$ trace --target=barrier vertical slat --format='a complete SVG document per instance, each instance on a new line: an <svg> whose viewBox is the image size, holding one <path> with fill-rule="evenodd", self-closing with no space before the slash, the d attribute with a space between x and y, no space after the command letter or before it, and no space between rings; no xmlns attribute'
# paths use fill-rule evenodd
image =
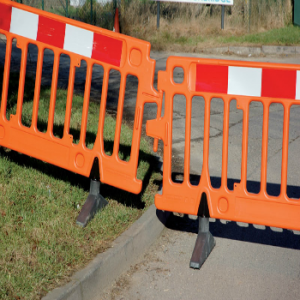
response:
<svg viewBox="0 0 300 300"><path fill-rule="evenodd" d="M49 109L48 122L47 133L51 136L53 136L53 131L54 117L55 107L57 88L58 75L59 67L59 61L60 57L59 54L54 52L53 72L52 79L51 91L50 98L50 105Z"/></svg>
<svg viewBox="0 0 300 300"><path fill-rule="evenodd" d="M120 89L119 94L119 98L118 105L116 122L115 135L113 151L113 156L118 157L119 148L120 140L121 129L123 114L124 100L126 84L126 76L121 76Z"/></svg>
<svg viewBox="0 0 300 300"><path fill-rule="evenodd" d="M104 66L103 75L102 89L101 96L101 101L100 105L99 116L98 131L96 139L97 145L100 145L102 153L103 151L104 153L104 136L103 132L104 128L105 116L106 107L108 88L109 76L109 72Z"/></svg>
<svg viewBox="0 0 300 300"><path fill-rule="evenodd" d="M185 130L185 141L184 160L184 183L187 184L188 184L190 177L190 153L191 133L191 119L192 101L190 97L187 99L186 100L186 111Z"/></svg>
<svg viewBox="0 0 300 300"><path fill-rule="evenodd" d="M23 99L24 93L25 79L26 73L27 57L28 47L22 43L22 50L20 68L19 83L18 94L17 107L16 114L18 122L21 123L22 113Z"/></svg>
<svg viewBox="0 0 300 300"><path fill-rule="evenodd" d="M153 151L156 152L157 152L158 148L159 139L158 138L154 138L153 147ZM160 103L160 106L157 102L157 117L158 119L161 115L162 107L162 103Z"/></svg>
<svg viewBox="0 0 300 300"><path fill-rule="evenodd" d="M66 106L65 118L64 129L64 138L68 138L67 137L69 134L70 124L71 116L72 102L73 98L73 94L75 78L75 71L76 69L74 60L71 56L70 64L69 75L68 88Z"/></svg>
<svg viewBox="0 0 300 300"><path fill-rule="evenodd" d="M10 70L11 59L12 43L12 38L9 36L7 36L6 51L5 61L3 75L2 97L1 104L1 111L2 119L5 120L6 118L7 99L8 93L9 82Z"/></svg>
<svg viewBox="0 0 300 300"><path fill-rule="evenodd" d="M224 111L223 130L223 140L222 159L222 166L221 185L222 189L226 189L227 187L227 178L228 158L228 148L229 128L229 108L230 102L228 99L224 99Z"/></svg>
<svg viewBox="0 0 300 300"><path fill-rule="evenodd" d="M209 177L209 147L210 127L210 103L211 99L206 96L204 97L205 101L205 107L204 126L204 132L203 151L203 169L202 173L203 173L204 171L204 176L205 176L207 180L209 180L208 175ZM202 180L202 175L201 173L201 178Z"/></svg>
<svg viewBox="0 0 300 300"><path fill-rule="evenodd" d="M104 67L103 73L104 71L103 77L102 88L101 101L100 106L99 117L98 132L96 140L98 139L100 143L101 149L101 151L104 151L104 143L103 132L104 128L105 116L106 106L108 89L109 77L109 70L108 70Z"/></svg>
<svg viewBox="0 0 300 300"><path fill-rule="evenodd" d="M144 106L139 104L140 103L136 103L135 114L134 122L134 126L132 134L132 141L133 141L131 145L130 159L128 163L134 165L139 161L137 161L138 157L133 153L137 153L139 150L139 146L137 142L136 141L140 140L141 136L141 126L138 124L142 124L142 122L144 111ZM135 169L135 177L137 173L137 169Z"/></svg>
<svg viewBox="0 0 300 300"><path fill-rule="evenodd" d="M282 160L281 181L281 191L280 195L282 196L286 196L287 186L287 177L288 157L288 153L289 133L289 125L290 109L290 105L286 104L284 106L284 114L283 131L282 152Z"/></svg>
<svg viewBox="0 0 300 300"><path fill-rule="evenodd" d="M33 105L32 117L31 128L35 131L37 128L38 114L39 102L40 96L41 80L42 76L43 60L44 53L43 49L40 49L38 52L37 65L36 72L35 87Z"/></svg>
<svg viewBox="0 0 300 300"><path fill-rule="evenodd" d="M135 114L134 125L134 129L132 135L132 140L135 141L139 140L141 137L141 130L140 123L141 125L144 112L144 106L140 106L142 105L136 103ZM138 152L138 147L139 149L138 143L134 142L133 142L131 147L131 151L132 153L136 153L137 150ZM138 138L135 138L135 136L138 136Z"/></svg>
<svg viewBox="0 0 300 300"><path fill-rule="evenodd" d="M163 175L164 176L163 180L171 180L172 176L172 157L173 153L172 144L172 140L174 132L173 131L173 121L174 101L174 95L170 95L166 90L165 95L165 99L170 99L170 101L166 101L165 104L165 110L169 110L170 112L169 116L168 117L169 124L170 124L168 129L168 125L168 123L165 128L166 132L169 130L167 134L165 146L166 145L168 146L164 153L163 162L167 161L167 163L171 167L167 168L167 172L164 172Z"/></svg>
<svg viewBox="0 0 300 300"><path fill-rule="evenodd" d="M261 166L261 188L260 193L264 194L266 192L267 184L267 170L268 150L268 139L269 119L269 103L264 103L263 110L264 108L263 117L263 122L262 141L262 147Z"/></svg>
<svg viewBox="0 0 300 300"><path fill-rule="evenodd" d="M82 113L81 127L80 136L80 143L83 148L85 145L86 135L87 121L89 104L89 100L91 87L92 75L92 69L93 67L91 63L87 63L86 80L85 86L84 99Z"/></svg>
<svg viewBox="0 0 300 300"><path fill-rule="evenodd" d="M243 112L244 116L243 117L243 131L242 150L242 155L241 166L242 164L241 171L241 183L243 188L246 189L247 183L246 185L247 179L247 166L248 146L248 142L249 122L249 101L247 104L247 109L244 109Z"/></svg>

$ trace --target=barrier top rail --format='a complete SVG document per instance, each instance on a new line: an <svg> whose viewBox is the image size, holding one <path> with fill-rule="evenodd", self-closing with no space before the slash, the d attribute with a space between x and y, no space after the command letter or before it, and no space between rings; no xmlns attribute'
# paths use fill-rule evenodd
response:
<svg viewBox="0 0 300 300"><path fill-rule="evenodd" d="M0 145L20 152L88 177L91 171L94 160L98 158L99 163L100 181L134 193L140 192L143 183L136 178L144 104L150 102L157 104L159 115L161 109L162 95L153 88L155 61L150 58L150 44L140 40L46 12L7 0L0 0L0 33L6 36L6 52L1 103L0 128ZM126 162L120 159L118 155L120 143L120 136L126 85L126 79L129 74L138 77L138 86L130 160ZM121 75L120 87L113 152L111 156L105 155L103 133L109 78L109 72L113 69L119 71ZM104 70L97 137L93 149L88 149L85 144L90 93L93 67L96 63L101 65ZM67 54L70 58L70 68L63 137L59 139L53 135L53 128L60 54ZM47 132L43 133L38 130L37 126L44 51L50 48L54 53L53 71ZM35 44L38 48L38 58L36 72L32 117L30 129L22 125L22 110L28 48L29 44ZM86 61L87 68L80 134L80 140L78 144L73 144L73 137L69 133L76 68L80 66L82 60ZM20 76L16 114L7 119L6 116L12 45L14 39L18 40L16 46L22 50L20 69Z"/></svg>
<svg viewBox="0 0 300 300"><path fill-rule="evenodd" d="M290 113L292 105L299 105L300 95L300 65L291 65L220 60L176 57L168 57L166 71L160 71L158 75L158 89L163 91L165 95L165 112L163 117L147 122L147 134L160 139L164 142L163 187L162 195L155 195L155 205L160 209L195 215L199 214L200 202L204 195L206 196L210 217L299 230L300 200L287 197L287 179ZM267 189L268 146L269 126L269 108L272 103L280 103L283 108L283 127L280 195L274 196L268 194ZM260 191L256 194L247 191L247 173L249 122L249 109L252 101L262 102L263 110ZM213 188L209 171L210 111L212 98L221 98L223 102L223 132L221 178L221 184L219 188ZM243 120L241 154L241 171L240 182L234 184L233 190L228 189L228 153L230 101L236 100L237 108L243 111ZM192 100L195 95L203 98L205 104L204 115L203 163L199 185L193 185L190 180L191 132ZM183 95L186 99L186 108L183 183L177 183L172 180L172 145L173 123L173 100L175 95ZM176 67L182 68L184 75L182 83L175 83L173 73Z"/></svg>

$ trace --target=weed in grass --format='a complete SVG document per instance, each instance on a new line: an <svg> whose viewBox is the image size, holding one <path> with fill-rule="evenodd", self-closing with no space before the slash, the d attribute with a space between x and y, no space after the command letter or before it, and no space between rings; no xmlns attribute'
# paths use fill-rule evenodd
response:
<svg viewBox="0 0 300 300"><path fill-rule="evenodd" d="M75 221L89 191L89 179L0 146L0 299L39 299L50 290L65 283L75 271L81 268L97 254L108 248L111 242L141 215L143 211L153 203L154 196L158 187L156 182L162 178L156 167L156 159L151 153L151 148L146 141L142 139L138 172L138 178L143 179L143 187L140 195L136 195L105 185L101 185L101 193L110 203L83 229L75 225ZM57 90L54 131L58 134L63 130L66 90ZM22 116L22 121L25 125L31 123L32 105L32 87L34 83L30 78L26 78L25 92ZM38 128L47 128L50 89L42 87L40 98ZM75 116L70 133L79 136L82 107L82 97L74 95L71 113ZM122 129L122 139L120 147L122 158L126 160L130 155L132 131L125 125ZM87 146L92 147L97 133L98 125L98 116L95 112L89 115L91 125L87 134ZM112 144L114 140L115 121L110 115L106 115L105 122L105 129L106 144ZM18 74L12 74L10 81L10 87L16 87L10 91L8 103L17 103L11 99L16 97ZM100 103L90 102L91 111L99 111L96 106ZM8 114L16 110L14 105L8 105Z"/></svg>
<svg viewBox="0 0 300 300"><path fill-rule="evenodd" d="M188 42L188 38L184 36L182 36L178 38L174 41L176 42L174 43L185 44Z"/></svg>

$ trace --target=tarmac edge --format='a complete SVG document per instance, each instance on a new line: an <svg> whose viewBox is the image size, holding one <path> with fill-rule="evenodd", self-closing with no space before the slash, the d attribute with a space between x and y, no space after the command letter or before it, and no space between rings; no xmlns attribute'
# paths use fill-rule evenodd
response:
<svg viewBox="0 0 300 300"><path fill-rule="evenodd" d="M88 300L99 299L103 290L109 286L124 272L130 268L138 259L161 234L169 217L170 213L157 210L153 204L131 227L118 237L112 244L111 248L95 257L85 268L75 273L72 277L70 282L64 286L54 289L41 299L45 300Z"/></svg>

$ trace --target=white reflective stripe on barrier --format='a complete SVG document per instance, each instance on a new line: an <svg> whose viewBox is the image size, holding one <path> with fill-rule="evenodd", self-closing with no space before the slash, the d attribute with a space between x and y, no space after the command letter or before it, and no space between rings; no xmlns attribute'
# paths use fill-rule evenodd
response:
<svg viewBox="0 0 300 300"><path fill-rule="evenodd" d="M101 34L65 23L53 19L13 7L9 5L0 3L0 28L7 31L29 39L45 43L77 54L103 62L111 64L115 66L120 67L122 53L123 41Z"/></svg>
<svg viewBox="0 0 300 300"><path fill-rule="evenodd" d="M233 66L215 65L197 64L196 69L196 75L195 90L201 92L223 93L224 94L245 96L258 97L285 98L295 100L300 100L300 75L298 70L286 69L258 68Z"/></svg>

